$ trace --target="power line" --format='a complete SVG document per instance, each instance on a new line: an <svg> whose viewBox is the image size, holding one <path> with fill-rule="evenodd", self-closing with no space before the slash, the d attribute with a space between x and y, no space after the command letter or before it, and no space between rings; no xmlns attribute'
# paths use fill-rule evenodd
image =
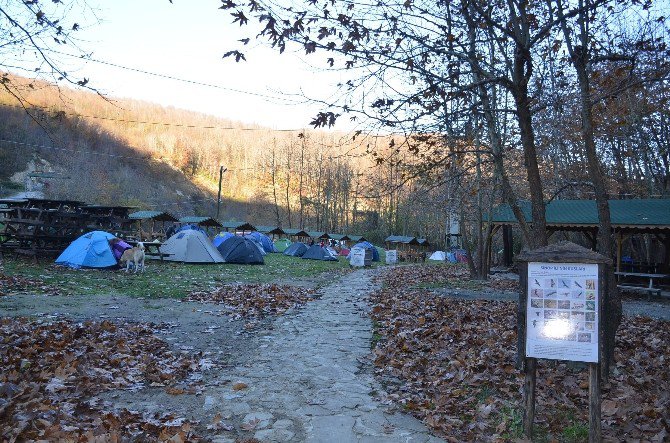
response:
<svg viewBox="0 0 670 443"><path fill-rule="evenodd" d="M149 125L177 127L197 129L212 129L227 130L250 131L286 132L298 132L305 131L305 129L282 129L260 128L247 128L243 127L239 128L230 126L231 127L221 126L204 126L175 123L149 121L122 119L116 118L82 114L60 110L56 111L66 115L84 118L111 121L125 123L145 124ZM0 106L24 110L27 109L22 106L0 103ZM52 108L44 106L30 105L31 108L46 110L51 110Z"/></svg>
<svg viewBox="0 0 670 443"><path fill-rule="evenodd" d="M167 74L157 73L138 68L124 66L119 64L93 58L89 55L77 55L59 51L49 48L41 48L45 51L49 51L57 54L110 66L129 71L167 79L195 85L209 87L228 91L248 95L255 96L268 99L294 103L298 103L294 100L289 100L284 97L274 96L222 86L220 85L193 80L185 79Z"/></svg>

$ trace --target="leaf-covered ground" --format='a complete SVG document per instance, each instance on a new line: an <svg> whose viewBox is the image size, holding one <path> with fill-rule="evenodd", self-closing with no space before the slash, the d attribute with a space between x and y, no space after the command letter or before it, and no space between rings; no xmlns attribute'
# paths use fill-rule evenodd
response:
<svg viewBox="0 0 670 443"><path fill-rule="evenodd" d="M271 284L250 284L248 285L227 285L221 286L211 291L195 291L188 295L187 301L191 301L220 304L230 309L240 317L249 318L263 318L269 315L280 315L290 308L300 306L314 299L316 291L312 289L295 286Z"/></svg>
<svg viewBox="0 0 670 443"><path fill-rule="evenodd" d="M138 389L144 386L170 386L181 380L191 371L198 369L199 363L191 357L173 353L164 342L155 337L152 325L127 323L118 325L108 321L77 323L62 320L42 323L25 319L0 319L0 435L0 441L93 441L97 442L118 441L166 441L181 442L198 440L190 433L190 423L170 415L147 417L126 410L112 412L94 396L105 390L120 388Z"/></svg>
<svg viewBox="0 0 670 443"><path fill-rule="evenodd" d="M40 279L33 278L33 279L15 275L8 275L1 271L0 272L0 296L5 296L12 293L28 291L33 291L43 293L47 292L53 294L59 292L55 287L48 285Z"/></svg>
<svg viewBox="0 0 670 443"><path fill-rule="evenodd" d="M512 302L449 299L422 289L412 289L410 283L428 286L434 283L463 277L462 268L448 266L402 267L385 272L382 289L374 294L372 314L376 327L374 357L378 375L387 382L393 398L449 441L508 441L521 437L521 404L523 377L514 367L516 350L516 304ZM603 435L606 441L666 441L670 436L670 323L641 317L624 317L618 336L616 365L609 382L603 386ZM584 441L588 434L588 392L587 371L582 365L540 361L538 375L536 425L536 441Z"/></svg>

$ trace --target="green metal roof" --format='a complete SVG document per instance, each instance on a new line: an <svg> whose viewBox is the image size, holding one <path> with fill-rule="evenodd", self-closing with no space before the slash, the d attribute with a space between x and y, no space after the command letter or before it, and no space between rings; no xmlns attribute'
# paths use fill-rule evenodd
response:
<svg viewBox="0 0 670 443"><path fill-rule="evenodd" d="M613 227L646 227L670 229L670 199L630 199L628 200L609 200L611 219ZM595 200L555 200L546 205L546 218L548 226L599 226L599 220ZM494 209L492 220L498 224L516 224L517 220L508 204L503 204ZM519 203L526 221L532 221L530 202L524 201Z"/></svg>
<svg viewBox="0 0 670 443"><path fill-rule="evenodd" d="M284 229L285 234L286 234L292 237L309 237L309 233L306 231L299 229Z"/></svg>
<svg viewBox="0 0 670 443"><path fill-rule="evenodd" d="M416 237L408 236L401 236L391 235L385 239L385 242L394 243L415 244L420 244L417 238Z"/></svg>
<svg viewBox="0 0 670 443"><path fill-rule="evenodd" d="M329 238L328 234L324 232L314 231L309 231L308 233L309 237L314 238Z"/></svg>
<svg viewBox="0 0 670 443"><path fill-rule="evenodd" d="M179 223L195 224L207 227L222 227L221 223L214 219L210 217L196 216L187 216L179 219Z"/></svg>
<svg viewBox="0 0 670 443"><path fill-rule="evenodd" d="M345 234L329 234L329 237L332 239L339 241L346 240L350 240L350 237Z"/></svg>
<svg viewBox="0 0 670 443"><path fill-rule="evenodd" d="M244 231L254 231L257 229L253 225L247 222L235 221L223 221L225 222L221 222L221 227L228 229L234 229Z"/></svg>
<svg viewBox="0 0 670 443"><path fill-rule="evenodd" d="M257 224L256 229L257 231L266 234L284 234L285 232L286 231L281 228L276 226L258 226Z"/></svg>
<svg viewBox="0 0 670 443"><path fill-rule="evenodd" d="M366 241L366 239L364 236L358 235L350 235L348 236L351 241L356 242Z"/></svg>
<svg viewBox="0 0 670 443"><path fill-rule="evenodd" d="M152 219L158 221L167 221L176 222L178 221L175 217L170 214L166 212L154 211L136 211L138 212L130 213L128 217L135 220L147 220Z"/></svg>

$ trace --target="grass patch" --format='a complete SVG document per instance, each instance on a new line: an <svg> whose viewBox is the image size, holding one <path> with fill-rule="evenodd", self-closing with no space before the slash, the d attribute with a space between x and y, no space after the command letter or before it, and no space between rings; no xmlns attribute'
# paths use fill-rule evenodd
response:
<svg viewBox="0 0 670 443"><path fill-rule="evenodd" d="M575 443L584 442L588 441L589 435L589 428L587 424L581 423L575 423L566 427L562 433L563 441L571 443Z"/></svg>
<svg viewBox="0 0 670 443"><path fill-rule="evenodd" d="M221 284L242 283L276 283L293 279L312 280L315 286L326 283L349 270L348 262L342 258L337 262L330 262L300 259L279 254L268 254L265 258L265 265L243 265L229 264L199 265L147 260L147 268L145 272L136 274L115 270L81 269L77 270L53 265L52 261L37 263L21 258L7 257L4 262L5 273L39 280L63 294L84 294L91 295L115 293L138 297L157 298L184 298L191 291L212 288ZM37 286L25 292L47 294L53 291L47 288Z"/></svg>

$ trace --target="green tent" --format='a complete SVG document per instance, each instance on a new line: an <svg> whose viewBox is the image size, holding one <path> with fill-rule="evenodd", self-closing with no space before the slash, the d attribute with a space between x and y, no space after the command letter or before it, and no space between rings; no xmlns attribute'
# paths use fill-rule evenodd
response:
<svg viewBox="0 0 670 443"><path fill-rule="evenodd" d="M279 239L274 242L274 244L277 250L281 253L282 253L292 244L290 240L283 238L285 239Z"/></svg>

